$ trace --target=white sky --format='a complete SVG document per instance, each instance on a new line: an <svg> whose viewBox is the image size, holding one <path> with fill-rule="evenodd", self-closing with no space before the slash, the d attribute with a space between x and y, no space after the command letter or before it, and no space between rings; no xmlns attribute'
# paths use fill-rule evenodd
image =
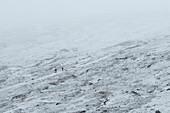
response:
<svg viewBox="0 0 170 113"><path fill-rule="evenodd" d="M126 14L148 13L152 14L153 13L169 13L170 11L170 0L0 0L0 29L2 29L2 27L13 26L17 26L32 23L41 22L56 21L59 19L71 19L77 17L90 17L90 15L101 14L109 13Z"/></svg>

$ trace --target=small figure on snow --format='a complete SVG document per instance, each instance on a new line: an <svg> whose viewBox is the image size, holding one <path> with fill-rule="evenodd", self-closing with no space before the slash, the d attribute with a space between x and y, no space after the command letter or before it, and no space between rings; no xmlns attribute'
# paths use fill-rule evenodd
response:
<svg viewBox="0 0 170 113"><path fill-rule="evenodd" d="M53 70L56 72L54 73L57 73L57 69Z"/></svg>
<svg viewBox="0 0 170 113"><path fill-rule="evenodd" d="M158 109L155 113L161 113Z"/></svg>

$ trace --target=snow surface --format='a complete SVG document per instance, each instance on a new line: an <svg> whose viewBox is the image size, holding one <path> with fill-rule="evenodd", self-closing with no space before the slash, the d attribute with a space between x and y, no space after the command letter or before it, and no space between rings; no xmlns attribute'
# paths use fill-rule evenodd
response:
<svg viewBox="0 0 170 113"><path fill-rule="evenodd" d="M169 32L170 28L169 23L170 17L166 15L159 15L145 16L141 15L135 16L127 16L103 15L102 16L86 20L69 21L51 25L44 25L25 28L21 30L3 31L0 32L1 41L0 42L0 113L84 113L101 113L105 112L112 113L155 113L156 110L160 110L163 113L170 113L170 99L169 95L170 87L170 73L169 69L170 63L170 45L170 36ZM58 72L54 72L56 68Z"/></svg>

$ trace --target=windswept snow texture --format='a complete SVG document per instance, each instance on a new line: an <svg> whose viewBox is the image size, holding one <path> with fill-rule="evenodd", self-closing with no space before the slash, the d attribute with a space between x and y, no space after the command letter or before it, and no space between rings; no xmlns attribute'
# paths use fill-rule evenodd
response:
<svg viewBox="0 0 170 113"><path fill-rule="evenodd" d="M170 113L170 42L170 17L166 11L166 14L157 14L157 13L150 15L152 13L144 14L141 13L128 15L114 14L116 13L100 15L89 18L68 20L63 20L64 22L39 24L41 25L27 26L21 29L17 29L7 30L0 27L0 113L106 113L155 113L156 109L163 113Z"/></svg>
<svg viewBox="0 0 170 113"><path fill-rule="evenodd" d="M170 99L169 95L170 91L170 38L169 36L163 38L143 41L130 41L122 43L93 52L80 52L74 49L69 50L65 49L58 51L49 57L37 60L29 64L20 66L12 65L0 65L0 112L3 113L105 113L155 113L156 109L164 113L170 113ZM53 71L57 68L57 72Z"/></svg>

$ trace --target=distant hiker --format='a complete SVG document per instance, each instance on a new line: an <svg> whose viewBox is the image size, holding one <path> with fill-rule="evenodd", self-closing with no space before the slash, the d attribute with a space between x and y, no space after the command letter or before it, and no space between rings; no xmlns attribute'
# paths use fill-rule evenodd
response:
<svg viewBox="0 0 170 113"><path fill-rule="evenodd" d="M64 68L62 66L62 71L64 71Z"/></svg>
<svg viewBox="0 0 170 113"><path fill-rule="evenodd" d="M161 113L158 109L155 113Z"/></svg>
<svg viewBox="0 0 170 113"><path fill-rule="evenodd" d="M56 72L54 73L57 73L57 69L53 70Z"/></svg>

